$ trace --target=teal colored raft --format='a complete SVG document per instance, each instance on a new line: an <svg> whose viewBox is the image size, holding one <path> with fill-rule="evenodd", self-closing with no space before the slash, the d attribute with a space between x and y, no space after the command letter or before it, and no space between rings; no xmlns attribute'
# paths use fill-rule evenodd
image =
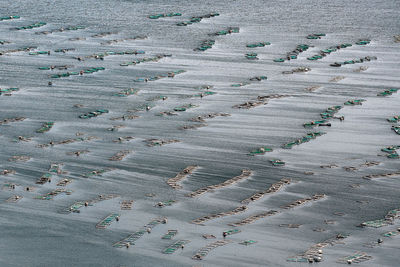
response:
<svg viewBox="0 0 400 267"><path fill-rule="evenodd" d="M36 28L41 27L46 25L46 23L44 22L36 22L38 23L34 23L26 26L17 27L14 29L19 30L23 30Z"/></svg>
<svg viewBox="0 0 400 267"><path fill-rule="evenodd" d="M194 108L199 106L191 104L185 104L187 105L178 106L180 107L176 107L172 110L179 112L183 112L187 110L188 109Z"/></svg>
<svg viewBox="0 0 400 267"><path fill-rule="evenodd" d="M310 47L310 45L304 44L300 44L296 46L296 48L292 51L287 53L286 56L286 60L288 60L297 59L298 55L303 52L307 51ZM284 62L285 60L285 58L277 58L272 61L276 62Z"/></svg>
<svg viewBox="0 0 400 267"><path fill-rule="evenodd" d="M377 96L389 96L393 94L393 93L397 93L398 91L398 89L390 88L392 89L385 90L377 94Z"/></svg>
<svg viewBox="0 0 400 267"><path fill-rule="evenodd" d="M203 19L207 18L211 18L217 16L218 16L221 14L214 12L210 13L205 15L192 17L189 21L185 21L177 23L176 25L179 26L185 26L192 25L192 24L201 22Z"/></svg>
<svg viewBox="0 0 400 267"><path fill-rule="evenodd" d="M161 14L157 14L148 16L149 19L154 19L165 18L169 17L182 16L182 13L159 13Z"/></svg>
<svg viewBox="0 0 400 267"><path fill-rule="evenodd" d="M387 153L387 157L393 159L398 159L399 157L399 155L396 150L400 149L400 146L387 146L389 147L382 148L381 151Z"/></svg>
<svg viewBox="0 0 400 267"><path fill-rule="evenodd" d="M319 53L319 54L306 58L309 60L317 60L321 59L326 56L332 53L344 48L350 47L353 45L348 43L344 43L336 46L331 46L326 49L321 50Z"/></svg>
<svg viewBox="0 0 400 267"><path fill-rule="evenodd" d="M246 53L245 56L246 59L254 60L258 60L259 58L256 56L259 54L255 53Z"/></svg>
<svg viewBox="0 0 400 267"><path fill-rule="evenodd" d="M240 233L242 231L239 229L230 229L232 230L223 231L223 236L227 236Z"/></svg>
<svg viewBox="0 0 400 267"><path fill-rule="evenodd" d="M50 76L50 78L59 78L68 77L74 75L78 75L91 74L100 71L105 70L105 68L103 67L92 67L94 68L85 69L78 72L71 72L55 74Z"/></svg>
<svg viewBox="0 0 400 267"><path fill-rule="evenodd" d="M305 38L310 39L320 39L324 36L326 36L326 34L322 33L312 33L314 34L310 34Z"/></svg>
<svg viewBox="0 0 400 267"><path fill-rule="evenodd" d="M122 97L127 97L131 95L135 95L141 90L133 88L128 88L130 89L125 89L120 91L119 93L113 95L117 96Z"/></svg>
<svg viewBox="0 0 400 267"><path fill-rule="evenodd" d="M266 146L262 147L256 149L249 152L249 155L255 156L256 155L263 155L267 152L273 152L273 149L268 147L264 147Z"/></svg>
<svg viewBox="0 0 400 267"><path fill-rule="evenodd" d="M327 122L329 122L329 120L316 120L318 121L313 121L305 123L302 125L306 128L311 128L317 126L331 126L331 124Z"/></svg>
<svg viewBox="0 0 400 267"><path fill-rule="evenodd" d="M170 245L161 252L164 254L172 254L179 249L183 249L183 247L187 244L191 242L188 240L180 240Z"/></svg>
<svg viewBox="0 0 400 267"><path fill-rule="evenodd" d="M51 200L56 196L62 194L60 193L64 193L68 195L69 195L73 192L69 190L67 190L64 188L58 188L54 190L53 191L48 193L41 196L34 197L36 198L34 199L47 200Z"/></svg>
<svg viewBox="0 0 400 267"><path fill-rule="evenodd" d="M320 113L322 120L313 121L305 123L302 125L306 128L311 128L317 126L331 126L330 122L328 121L332 118L338 118L333 116L343 107L338 105L336 106L332 106L328 108L322 113ZM343 120L344 119L343 117L339 117L339 119Z"/></svg>
<svg viewBox="0 0 400 267"><path fill-rule="evenodd" d="M392 128L391 129L396 133L400 135L400 126L392 126Z"/></svg>
<svg viewBox="0 0 400 267"><path fill-rule="evenodd" d="M178 234L178 230L168 230L168 232L160 238L165 239L169 240L173 238L174 236Z"/></svg>
<svg viewBox="0 0 400 267"><path fill-rule="evenodd" d="M329 65L332 67L339 67L343 65L355 64L360 63L368 62L372 60L377 60L377 57L375 56L365 56L367 57L357 59L349 60L347 60L343 62L335 62Z"/></svg>
<svg viewBox="0 0 400 267"><path fill-rule="evenodd" d="M118 220L119 220L120 214L116 213L112 213L106 217L96 225L96 228L100 229L104 229L111 225L112 222Z"/></svg>
<svg viewBox="0 0 400 267"><path fill-rule="evenodd" d="M357 99L353 100L349 100L344 103L344 105L352 105L350 106L358 105L362 105L362 101L363 102L367 101L364 99Z"/></svg>
<svg viewBox="0 0 400 267"><path fill-rule="evenodd" d="M50 51L36 51L34 52L29 52L29 55L50 55Z"/></svg>
<svg viewBox="0 0 400 267"><path fill-rule="evenodd" d="M391 123L396 123L400 121L400 115L395 115L397 116L393 116L393 117L386 120Z"/></svg>
<svg viewBox="0 0 400 267"><path fill-rule="evenodd" d="M320 115L322 119L326 119L333 118L336 113L343 107L339 105L335 105L337 106L333 106L326 109L325 112L321 113L320 114Z"/></svg>
<svg viewBox="0 0 400 267"><path fill-rule="evenodd" d="M239 33L240 29L239 27L230 27L225 30L222 30L211 34L209 35L216 36L221 36L235 33Z"/></svg>
<svg viewBox="0 0 400 267"><path fill-rule="evenodd" d="M54 122L47 122L43 123L42 127L35 131L38 133L42 133L50 131L50 129L54 126Z"/></svg>
<svg viewBox="0 0 400 267"><path fill-rule="evenodd" d="M247 48L251 48L264 47L272 44L269 42L257 42L259 43L247 44L246 46Z"/></svg>
<svg viewBox="0 0 400 267"><path fill-rule="evenodd" d="M240 87L245 86L251 84L248 82L241 82L243 83L232 84L231 87Z"/></svg>
<svg viewBox="0 0 400 267"><path fill-rule="evenodd" d="M371 40L369 39L360 39L357 43L356 41L356 45L366 45L370 44Z"/></svg>
<svg viewBox="0 0 400 267"><path fill-rule="evenodd" d="M0 17L0 21L8 20L19 19L20 19L20 16L14 15L10 15L12 16L4 16Z"/></svg>
<svg viewBox="0 0 400 267"><path fill-rule="evenodd" d="M271 164L274 166L284 166L285 164L285 162L279 159L272 159L274 160L270 160Z"/></svg>
<svg viewBox="0 0 400 267"><path fill-rule="evenodd" d="M14 92L20 91L19 90L19 88L0 88L0 96L3 95L9 96L10 95Z"/></svg>
<svg viewBox="0 0 400 267"><path fill-rule="evenodd" d="M215 40L209 39L210 40L206 40L202 41L200 45L198 46L200 47L195 48L194 51L205 51L212 48L212 47L215 43Z"/></svg>
<svg viewBox="0 0 400 267"><path fill-rule="evenodd" d="M297 145L299 145L310 141L317 138L317 137L321 136L325 134L324 132L311 132L301 138L298 139L292 142L287 143L283 145L282 144L282 148L286 149L290 149Z"/></svg>
<svg viewBox="0 0 400 267"><path fill-rule="evenodd" d="M108 113L110 112L106 109L98 109L98 110L91 112L80 115L79 114L79 118L83 119L87 119L99 116L100 115L107 113Z"/></svg>

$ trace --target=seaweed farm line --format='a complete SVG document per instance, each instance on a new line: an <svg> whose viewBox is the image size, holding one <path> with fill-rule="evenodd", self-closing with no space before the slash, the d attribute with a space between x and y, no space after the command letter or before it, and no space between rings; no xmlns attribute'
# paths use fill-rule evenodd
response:
<svg viewBox="0 0 400 267"><path fill-rule="evenodd" d="M311 263L326 266L353 264L371 267L398 266L398 249L400 245L400 26L398 1L344 1L253 1L237 0L234 5L223 0L187 1L111 1L99 0L94 3L76 0L38 1L31 5L19 0L2 0L0 13L0 266L144 266L238 266L299 266Z"/></svg>

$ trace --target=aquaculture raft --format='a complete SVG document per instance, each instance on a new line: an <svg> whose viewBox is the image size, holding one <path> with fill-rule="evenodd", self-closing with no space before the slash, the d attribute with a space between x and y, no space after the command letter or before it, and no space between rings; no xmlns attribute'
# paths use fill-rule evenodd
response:
<svg viewBox="0 0 400 267"><path fill-rule="evenodd" d="M120 214L116 213L112 213L105 218L96 225L96 228L100 229L104 229L108 227L111 223L119 218Z"/></svg>
<svg viewBox="0 0 400 267"><path fill-rule="evenodd" d="M176 203L176 201L174 200L166 200L168 201L163 201L159 202L154 205L156 207L162 208L163 207L170 206L174 203Z"/></svg>
<svg viewBox="0 0 400 267"><path fill-rule="evenodd" d="M223 235L226 236L240 233L242 231L238 229L230 229L232 230L223 231Z"/></svg>
<svg viewBox="0 0 400 267"><path fill-rule="evenodd" d="M175 143L180 142L181 141L174 139L148 139L143 141L147 143L147 146L153 147L156 146L163 146L163 145Z"/></svg>
<svg viewBox="0 0 400 267"><path fill-rule="evenodd" d="M182 16L182 13L177 13L173 12L175 13L162 13L153 15L149 15L148 18L151 19L156 19L169 17Z"/></svg>
<svg viewBox="0 0 400 267"><path fill-rule="evenodd" d="M69 190L67 190L64 188L58 188L46 194L41 196L35 197L36 199L45 200L51 200L56 196L62 193L69 195L73 192Z"/></svg>
<svg viewBox="0 0 400 267"><path fill-rule="evenodd" d="M227 216L233 215L244 212L249 208L246 206L240 206L230 211L213 214L207 215L196 219L191 221L194 224L200 224L200 225L209 220L215 219Z"/></svg>
<svg viewBox="0 0 400 267"><path fill-rule="evenodd" d="M0 21L8 20L19 19L20 19L20 16L14 15L10 15L12 16L4 16L0 17Z"/></svg>
<svg viewBox="0 0 400 267"><path fill-rule="evenodd" d="M44 184L48 182L51 182L52 174L48 173L44 174L36 181L36 184Z"/></svg>
<svg viewBox="0 0 400 267"><path fill-rule="evenodd" d="M400 217L400 209L393 209L395 210L390 210L385 216L383 219L374 220L372 221L368 221L361 223L361 226L366 227L380 228L381 227L393 224L394 220L399 219Z"/></svg>
<svg viewBox="0 0 400 267"><path fill-rule="evenodd" d="M47 122L43 123L42 127L35 131L38 133L42 133L50 131L50 129L54 126L54 122Z"/></svg>
<svg viewBox="0 0 400 267"><path fill-rule="evenodd" d="M356 41L356 45L365 45L370 44L371 40L369 39L360 39L357 43Z"/></svg>
<svg viewBox="0 0 400 267"><path fill-rule="evenodd" d="M400 126L392 126L392 128L391 129L396 133L400 135Z"/></svg>
<svg viewBox="0 0 400 267"><path fill-rule="evenodd" d="M91 200L84 201L80 201L76 202L61 212L64 213L70 213L72 212L79 213L81 208L85 206L92 206L96 203L101 202L99 201L109 200L118 197L117 195L100 195L96 198Z"/></svg>
<svg viewBox="0 0 400 267"><path fill-rule="evenodd" d="M360 263L372 259L372 256L367 255L365 252L357 252L353 254L339 259L337 262L340 263L348 264L355 263Z"/></svg>
<svg viewBox="0 0 400 267"><path fill-rule="evenodd" d="M364 99L356 99L354 100L349 100L344 103L344 105L362 105L362 101L363 102L367 101Z"/></svg>
<svg viewBox="0 0 400 267"><path fill-rule="evenodd" d="M177 174L174 178L171 178L167 180L167 184L173 188L174 189L182 189L182 186L179 184L177 184L188 176L190 175L199 167L195 165L194 165L186 167L183 171L182 171Z"/></svg>
<svg viewBox="0 0 400 267"><path fill-rule="evenodd" d="M393 94L393 93L397 93L398 91L398 89L390 88L392 89L384 90L384 91L377 94L377 96L389 96Z"/></svg>
<svg viewBox="0 0 400 267"><path fill-rule="evenodd" d="M396 146L392 146L386 147L380 150L383 152L387 153L387 156L388 158L397 159L399 158L399 155L396 150L400 149L400 145Z"/></svg>
<svg viewBox="0 0 400 267"><path fill-rule="evenodd" d="M225 181L225 182L218 184L205 187L197 190L191 193L186 195L186 196L191 197L195 197L209 191L214 191L212 190L223 188L230 185L234 184L240 181L248 178L252 175L252 171L251 170L243 169L241 175L234 177Z"/></svg>
<svg viewBox="0 0 400 267"><path fill-rule="evenodd" d="M214 249L218 247L226 245L232 242L234 242L230 240L221 240L211 243L197 251L195 255L191 258L197 260L201 260L205 257Z"/></svg>
<svg viewBox="0 0 400 267"><path fill-rule="evenodd" d="M312 246L306 251L305 252L295 256L287 259L288 262L309 262L309 263L322 261L322 255L320 252L323 248L329 245L343 244L342 240L348 237L348 235L338 234L336 236L328 239L322 242L316 244Z"/></svg>
<svg viewBox="0 0 400 267"><path fill-rule="evenodd" d="M113 94L116 96L123 97L127 97L131 95L135 95L141 90L133 88L128 88L130 89L124 89L119 92L120 93Z"/></svg>
<svg viewBox="0 0 400 267"><path fill-rule="evenodd" d="M25 26L17 27L14 29L19 30L31 29L41 27L46 25L46 23L44 22L38 22Z"/></svg>
<svg viewBox="0 0 400 267"><path fill-rule="evenodd" d="M134 245L135 240L136 241L146 233L146 230L150 230L156 226L162 223L166 223L166 218L164 217L160 217L154 219L144 226L144 230L140 230L135 232L127 237L113 244L113 247L121 248L124 247L129 247L130 245Z"/></svg>
<svg viewBox="0 0 400 267"><path fill-rule="evenodd" d="M321 59L326 56L330 54L339 50L340 49L350 47L352 46L352 44L346 43L335 46L332 46L326 49L321 50L319 53L319 54L306 58L309 60L317 60Z"/></svg>
<svg viewBox="0 0 400 267"><path fill-rule="evenodd" d="M11 203L15 203L17 202L23 198L23 196L14 195L12 196L5 201Z"/></svg>
<svg viewBox="0 0 400 267"><path fill-rule="evenodd" d="M106 109L98 109L98 110L91 112L80 115L79 114L79 118L83 119L87 119L99 116L100 115L107 113L108 113L110 112Z"/></svg>
<svg viewBox="0 0 400 267"><path fill-rule="evenodd" d="M108 172L114 170L112 169L98 169L96 170L95 170L88 172L84 174L82 174L82 177L89 178L95 176L102 176L103 173Z"/></svg>
<svg viewBox="0 0 400 267"><path fill-rule="evenodd" d="M245 240L239 243L239 244L244 245L248 246L246 245L251 245L257 243L257 241L251 240Z"/></svg>
<svg viewBox="0 0 400 267"><path fill-rule="evenodd" d="M293 146L302 144L310 141L311 140L316 139L316 138L325 134L324 132L309 132L311 133L307 133L307 135L302 137L303 138L298 139L295 141L287 143L283 145L282 144L282 148L287 149L291 149Z"/></svg>
<svg viewBox="0 0 400 267"><path fill-rule="evenodd" d="M230 223L229 225L237 227L237 226L241 226L253 223L254 222L257 220L267 217L272 216L280 212L275 210L270 210L270 211L259 213L255 215L250 216L240 221L234 222L235 223Z"/></svg>
<svg viewBox="0 0 400 267"><path fill-rule="evenodd" d="M391 123L396 123L400 121L400 115L395 115L397 116L393 116L393 117L386 120Z"/></svg>
<svg viewBox="0 0 400 267"><path fill-rule="evenodd" d="M50 78L60 78L67 77L75 75L79 75L90 74L103 70L105 70L105 68L103 67L92 67L94 68L90 68L79 71L73 72L62 73L51 75Z"/></svg>
<svg viewBox="0 0 400 267"><path fill-rule="evenodd" d="M132 206L134 202L133 200L123 200L121 203L121 210L131 210L132 208Z"/></svg>
<svg viewBox="0 0 400 267"><path fill-rule="evenodd" d="M171 239L176 235L178 234L178 230L168 230L168 232L160 238L165 239L171 240L169 239Z"/></svg>
<svg viewBox="0 0 400 267"><path fill-rule="evenodd" d="M284 178L279 181L273 184L267 189L263 191L253 194L252 196L241 201L241 203L246 204L256 201L260 199L265 195L267 194L271 194L277 192L281 189L286 185L288 185L291 183L291 179L288 179Z"/></svg>
<svg viewBox="0 0 400 267"><path fill-rule="evenodd" d="M19 88L0 88L0 96L3 95L9 96L14 92L19 91Z"/></svg>
<svg viewBox="0 0 400 267"><path fill-rule="evenodd" d="M271 44L270 42L258 42L260 43L247 44L246 47L249 48L264 47L268 45L272 45Z"/></svg>
<svg viewBox="0 0 400 267"><path fill-rule="evenodd" d="M324 36L326 36L326 34L322 33L312 33L314 34L310 34L305 38L310 39L320 39Z"/></svg>
<svg viewBox="0 0 400 267"><path fill-rule="evenodd" d="M273 166L285 166L285 162L283 160L277 159L274 159L270 160L270 161Z"/></svg>
<svg viewBox="0 0 400 267"><path fill-rule="evenodd" d="M332 64L329 65L332 67L340 67L341 65L345 65L352 64L361 63L373 60L377 60L377 57L375 56L365 56L367 57L357 59L347 60L343 62L336 62Z"/></svg>
<svg viewBox="0 0 400 267"><path fill-rule="evenodd" d="M186 26L190 25L194 23L198 23L201 22L202 19L216 17L214 16L219 16L219 13L214 12L204 15L192 17L189 21L185 21L177 23L176 25L179 26Z"/></svg>
<svg viewBox="0 0 400 267"><path fill-rule="evenodd" d="M181 248L185 245L191 242L188 240L180 240L170 245L162 251L162 253L167 254L171 254L175 252L177 250Z"/></svg>
<svg viewBox="0 0 400 267"><path fill-rule="evenodd" d="M304 199L299 199L291 203L281 207L283 209L290 209L304 204L309 202L316 201L320 200L326 197L325 194L315 194L310 197L302 198Z"/></svg>

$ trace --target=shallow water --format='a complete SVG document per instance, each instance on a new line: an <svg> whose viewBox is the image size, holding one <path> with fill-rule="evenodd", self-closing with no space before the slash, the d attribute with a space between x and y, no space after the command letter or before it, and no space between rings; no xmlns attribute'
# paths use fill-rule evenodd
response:
<svg viewBox="0 0 400 267"><path fill-rule="evenodd" d="M22 52L0 56L0 88L19 87L19 91L10 96L0 96L0 120L15 117L27 117L25 121L0 125L0 169L15 169L17 174L0 177L2 183L11 182L20 185L13 191L2 189L0 193L0 266L302 266L306 263L287 263L286 258L303 252L312 245L340 233L351 234L342 245L329 246L324 249L324 266L336 266L338 258L363 250L374 258L363 266L397 266L399 237L385 238L384 245L367 249L363 244L377 240L382 233L396 229L396 225L375 229L355 227L362 222L382 218L388 211L399 207L399 177L371 180L361 179L365 175L399 171L399 160L376 156L384 146L400 144L399 139L385 119L400 113L399 94L383 98L375 95L386 88L400 88L399 62L400 58L399 45L393 42L393 35L398 34L400 3L396 1L236 1L116 1L56 1L40 0L33 2L2 0L0 15L20 15L22 19L0 22L0 38L12 42L0 46L0 51L34 45L43 51L74 47L75 51L35 56ZM205 240L200 235L209 233L221 238L222 232L232 228L228 224L270 209L280 210L281 206L316 193L325 193L326 198L241 227L242 233L228 237L234 242L211 252L201 263L191 259L197 250L215 240ZM329 107L356 98L366 99L362 106L345 106L337 115L346 117L344 121L332 120L332 128L314 128L327 133L323 136L289 150L279 147L310 132L301 124L320 118L319 114ZM297 181L278 192L248 205L249 209L244 213L209 221L202 227L189 222L206 214L228 211L241 205L240 201L268 187L285 176ZM157 226L128 249L116 249L111 245L139 229L157 216L168 216L168 224ZM190 199L185 194L205 186L217 184L238 175L245 168L255 171L252 177L229 187ZM38 66L73 65L72 71L101 66L107 69L88 75L52 79L48 75L67 71L38 70ZM77 213L66 214L60 213L76 201L93 199L100 194L117 194L122 197L98 203ZM186 239L191 241L184 249L167 256L160 252L173 241L159 239L169 229L178 229L179 233L173 240ZM215 37L216 44L204 53L193 51L209 34L232 26L240 28L240 33ZM330 46L354 42L369 37L372 42L366 46L355 45L335 52L318 61L305 59ZM207 119L207 127L183 131L178 128L191 123L188 119L213 112L227 112L232 116ZM33 199L55 189L58 181L65 176L74 180L67 188L74 192L70 195L60 195L49 201ZM232 106L269 94L285 94L291 97L270 100L268 104L247 110L233 109ZM173 190L165 182L189 165L200 165L199 169L182 182L183 190ZM68 174L53 178L52 184L36 185L36 181L55 162L61 162ZM145 55L119 55L81 61L74 59L104 51L145 50ZM98 136L98 140L41 148L35 145L76 137L77 131L85 134L81 137ZM301 43L314 45L295 60L275 64L272 60L283 56ZM173 57L126 67L118 64L160 53L171 53ZM186 70L184 74L145 83L134 83L135 78L161 74L180 69ZM137 112L138 120L110 121L145 103L155 104L151 110ZM215 11L222 15L185 27L174 26L178 22ZM104 230L95 229L95 225L111 212L120 212L121 220ZM376 55L379 60L332 68L329 63ZM175 116L154 116L188 102L199 106ZM143 141L150 138L177 139L181 142L160 147L148 147ZM184 97L201 92L196 87L207 84L212 85L216 95L199 98ZM86 29L42 35L33 33L82 24ZM100 108L109 109L110 113L86 120L78 119L79 115ZM347 172L342 167L360 165L367 160L382 162L378 166ZM268 80L237 88L230 86L260 75L268 75ZM273 147L274 152L252 158L247 152L261 146ZM11 28L32 23L43 20L48 25L36 29L16 31ZM121 42L111 45L100 45L107 40L128 38L146 34L148 39ZM184 16L151 20L147 15L180 11ZM101 168L116 168L100 176L83 179L82 174ZM130 87L140 89L139 94L125 98L112 95ZM119 150L133 150L123 161L108 161ZM281 73L300 66L310 66L311 72L286 75ZM54 121L55 125L49 132L42 134L34 132L46 121ZM133 210L121 211L119 202L123 199L134 199ZM272 45L249 50L245 44L269 40ZM33 158L27 162L8 162L12 155L28 155ZM161 209L152 206L158 201L177 200L176 204ZM305 35L319 32L328 34L320 40L306 40ZM268 160L278 158L287 162L285 167L273 167ZM121 136L135 136L134 140L120 144L111 141ZM65 153L85 149L91 152L76 158ZM258 61L244 59L244 53L258 52ZM34 137L31 142L11 142L18 136ZM6 203L14 193L24 197L17 203ZM250 239L257 240L257 244L242 247L238 242ZM159 94L169 96L166 101L148 101ZM287 229L279 224L303 224L299 229ZM90 37L95 34L110 31L117 33L100 38ZM322 169L320 165L337 164L340 168ZM304 90L314 84L322 87L314 92ZM334 76L346 76L340 82L329 82ZM359 73L352 70L366 65L369 70ZM106 131L114 125L126 126L116 131ZM26 186L36 186L35 192L23 191ZM323 220L336 220L335 224L325 224ZM81 41L69 41L76 37L86 37ZM315 232L314 228L325 228L326 232ZM146 197L146 193L155 193L155 198ZM335 216L333 212L343 212L345 216ZM74 104L83 104L84 108L74 108ZM305 175L304 171L312 171L316 175ZM358 182L359 188L348 187ZM51 79L53 86L46 86Z"/></svg>

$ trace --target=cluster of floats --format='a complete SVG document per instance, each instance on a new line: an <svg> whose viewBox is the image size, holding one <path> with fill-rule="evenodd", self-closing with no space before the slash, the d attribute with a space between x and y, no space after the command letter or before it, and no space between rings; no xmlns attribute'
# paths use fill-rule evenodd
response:
<svg viewBox="0 0 400 267"><path fill-rule="evenodd" d="M330 64L330 66L335 67L341 67L343 65L352 64L368 62L373 60L377 60L377 57L375 56L365 56L367 57L360 58L358 59L348 60L341 62L337 62Z"/></svg>
<svg viewBox="0 0 400 267"><path fill-rule="evenodd" d="M216 41L213 39L206 39L208 40L203 40L200 45L196 48L195 47L194 51L205 51L212 48ZM211 36L222 36L235 33L239 33L240 29L239 27L229 27L229 28L214 33L208 34Z"/></svg>
<svg viewBox="0 0 400 267"><path fill-rule="evenodd" d="M211 13L203 15L191 17L190 20L186 21L183 21L176 24L178 26L187 26L192 24L201 22L202 20L206 18L210 18L215 17L220 15L220 14L215 12L211 12Z"/></svg>
<svg viewBox="0 0 400 267"><path fill-rule="evenodd" d="M165 18L178 16L182 16L182 13L174 12L170 12L172 13L161 13L147 16L149 17L147 18L154 19Z"/></svg>

